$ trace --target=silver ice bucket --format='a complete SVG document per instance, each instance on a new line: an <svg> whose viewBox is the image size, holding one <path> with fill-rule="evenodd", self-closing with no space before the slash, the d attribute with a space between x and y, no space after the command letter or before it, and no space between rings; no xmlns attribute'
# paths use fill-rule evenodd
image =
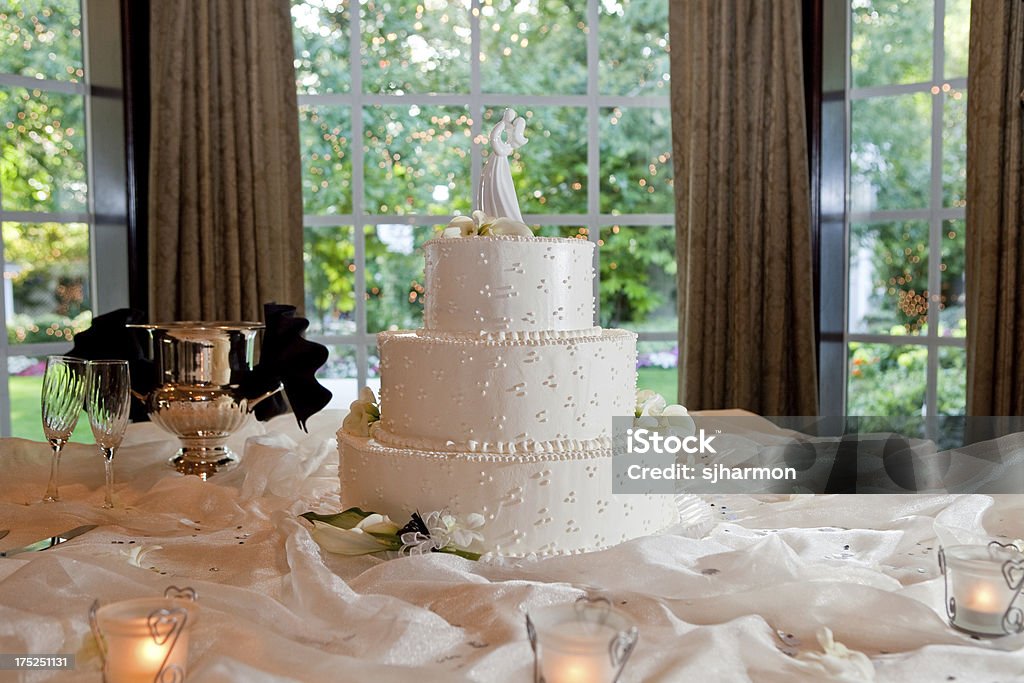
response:
<svg viewBox="0 0 1024 683"><path fill-rule="evenodd" d="M157 387L145 395L136 395L143 402L152 421L179 439L181 447L171 461L177 471L206 478L237 463L237 455L226 445L227 439L244 424L255 405L280 390L280 386L258 397L247 399L240 393L239 384L252 368L254 338L264 324L252 322L212 322L187 321L181 322L131 325L127 327L147 330L150 336L152 357L157 371Z"/></svg>

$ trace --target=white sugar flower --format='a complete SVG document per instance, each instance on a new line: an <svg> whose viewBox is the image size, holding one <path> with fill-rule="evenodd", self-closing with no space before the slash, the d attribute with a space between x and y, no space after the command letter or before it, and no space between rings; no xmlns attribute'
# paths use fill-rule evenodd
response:
<svg viewBox="0 0 1024 683"><path fill-rule="evenodd" d="M645 389L637 392L636 396L635 417L659 416L666 407L666 401L663 396L649 389Z"/></svg>
<svg viewBox="0 0 1024 683"><path fill-rule="evenodd" d="M829 676L828 680L849 683L869 682L875 680L875 670L872 662L864 653L852 650L842 643L835 641L832 631L826 627L822 627L816 634L823 653L811 652L802 653L798 656L799 660L812 663L821 667Z"/></svg>
<svg viewBox="0 0 1024 683"><path fill-rule="evenodd" d="M486 215L483 211L477 210L472 212L471 216L454 216L442 233L444 238L501 235L533 236L533 232L528 226L521 222L505 217L496 218Z"/></svg>
<svg viewBox="0 0 1024 683"><path fill-rule="evenodd" d="M532 236L533 232L527 225L519 221L512 219L503 217L495 219L487 228L487 233L481 232L481 234L488 234L502 236Z"/></svg>
<svg viewBox="0 0 1024 683"><path fill-rule="evenodd" d="M465 521L461 521L453 515L445 514L441 516L453 545L460 548L467 548L477 541L483 541L483 535L478 530L484 526L485 518L480 513L472 513L466 516Z"/></svg>
<svg viewBox="0 0 1024 683"><path fill-rule="evenodd" d="M349 413L343 420L342 431L347 434L365 437L370 436L372 424L380 420L380 412L375 395L370 387L363 387L357 399L351 403Z"/></svg>

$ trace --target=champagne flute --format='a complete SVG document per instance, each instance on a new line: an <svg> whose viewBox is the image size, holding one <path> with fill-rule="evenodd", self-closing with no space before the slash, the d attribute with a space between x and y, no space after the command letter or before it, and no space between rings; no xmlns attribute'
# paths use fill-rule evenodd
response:
<svg viewBox="0 0 1024 683"><path fill-rule="evenodd" d="M59 469L61 452L73 432L82 409L85 391L85 381L86 361L66 356L47 356L41 395L41 411L44 434L53 449L53 454L49 481L43 502L54 502L59 500Z"/></svg>
<svg viewBox="0 0 1024 683"><path fill-rule="evenodd" d="M105 477L106 486L104 508L113 508L113 470L112 463L115 451L120 445L126 429L130 407L130 381L128 361L108 360L88 362L86 374L86 406L93 435L104 459Z"/></svg>

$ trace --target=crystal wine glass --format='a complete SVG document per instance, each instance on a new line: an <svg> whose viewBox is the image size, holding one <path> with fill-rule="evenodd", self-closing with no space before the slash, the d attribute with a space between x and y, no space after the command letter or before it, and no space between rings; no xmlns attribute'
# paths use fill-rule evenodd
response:
<svg viewBox="0 0 1024 683"><path fill-rule="evenodd" d="M41 396L41 411L44 434L53 449L51 471L44 502L54 502L59 500L59 469L61 452L74 430L83 406L85 387L86 361L66 356L47 356Z"/></svg>
<svg viewBox="0 0 1024 683"><path fill-rule="evenodd" d="M128 421L130 406L130 381L128 361L104 360L88 362L86 374L86 405L90 423L95 440L104 458L105 477L106 487L104 508L112 508L113 474L112 461L116 448L120 446Z"/></svg>

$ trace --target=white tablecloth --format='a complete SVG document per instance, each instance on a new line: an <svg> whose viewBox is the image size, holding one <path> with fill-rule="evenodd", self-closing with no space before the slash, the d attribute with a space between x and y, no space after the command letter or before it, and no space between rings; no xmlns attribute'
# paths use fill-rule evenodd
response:
<svg viewBox="0 0 1024 683"><path fill-rule="evenodd" d="M116 461L116 510L102 510L102 459L93 447L72 445L64 456L62 503L39 504L50 465L48 445L13 439L0 440L0 527L13 530L0 544L7 549L89 522L101 527L56 549L0 560L0 653L76 653L75 672L40 672L20 677L0 670L0 680L98 681L100 662L86 622L90 603L161 594L167 585L193 586L200 593L201 615L192 632L189 681L466 681L524 683L531 678L532 657L524 626L525 610L574 600L586 590L606 596L639 625L640 639L623 681L1024 681L1023 636L977 641L949 629L941 610L943 589L935 558L938 545L1024 537L1024 496L892 496L708 497L716 523L700 538L687 537L687 530L641 539L599 553L539 560L474 562L443 554L387 559L327 555L311 540L301 512L338 510L337 456L333 435L342 418L336 410L313 417L308 436L298 431L290 415L252 426L234 440L246 452L240 468L207 482L177 475L162 465L176 445L153 425L133 425ZM815 635L825 625L842 645L870 656L873 673L849 664L838 648L825 654Z"/></svg>

